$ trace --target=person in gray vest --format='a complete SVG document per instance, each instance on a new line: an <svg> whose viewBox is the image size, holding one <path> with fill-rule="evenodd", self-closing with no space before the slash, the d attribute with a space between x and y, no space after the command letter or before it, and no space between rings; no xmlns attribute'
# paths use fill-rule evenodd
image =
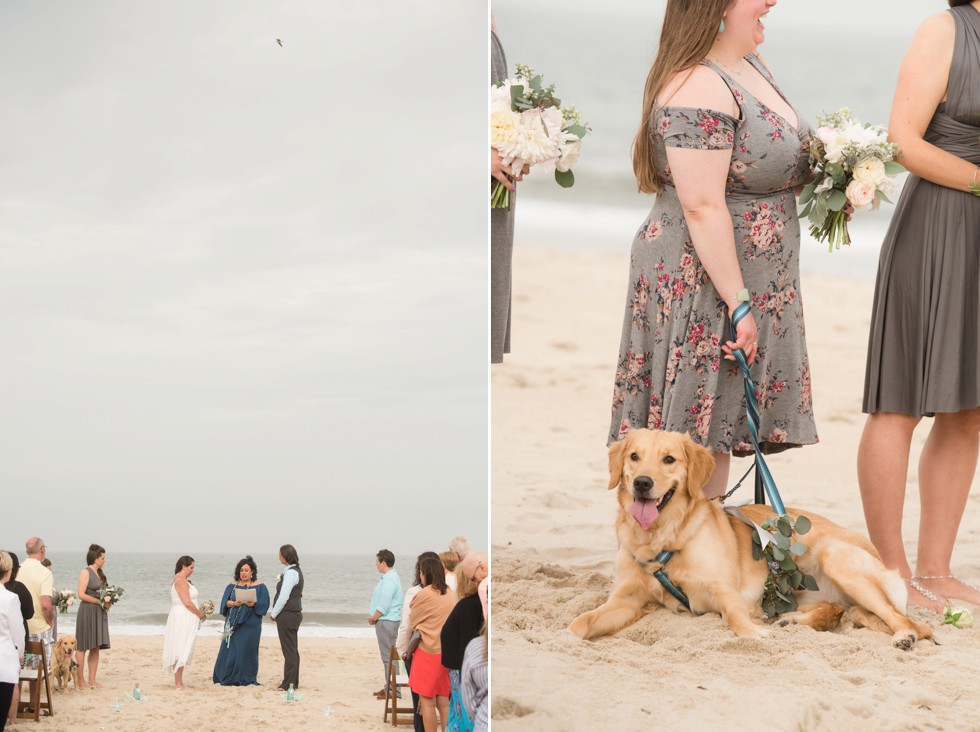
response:
<svg viewBox="0 0 980 732"><path fill-rule="evenodd" d="M278 689L287 690L291 686L295 689L299 687L300 656L298 650L298 630L302 621L302 605L301 601L304 581L296 549L290 543L281 547L279 551L279 560L285 567L278 581L272 610L269 614L270 619L276 622L281 648L284 658L284 670L283 679Z"/></svg>

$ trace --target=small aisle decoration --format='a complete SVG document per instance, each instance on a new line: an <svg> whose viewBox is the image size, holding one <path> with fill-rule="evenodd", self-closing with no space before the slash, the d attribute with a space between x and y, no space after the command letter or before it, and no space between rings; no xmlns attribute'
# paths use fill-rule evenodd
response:
<svg viewBox="0 0 980 732"><path fill-rule="evenodd" d="M961 629L965 628L969 628L973 626L973 620L971 612L967 609L963 607L955 607L947 606L944 610L944 615L943 620L944 624L949 624Z"/></svg>
<svg viewBox="0 0 980 732"><path fill-rule="evenodd" d="M68 613L69 608L74 605L77 599L77 594L68 589L58 590L58 603L57 605L59 613L63 615Z"/></svg>
<svg viewBox="0 0 980 732"><path fill-rule="evenodd" d="M102 607L105 611L109 611L112 605L118 603L124 593L124 589L118 585L103 584L97 593Z"/></svg>
<svg viewBox="0 0 980 732"><path fill-rule="evenodd" d="M810 143L810 164L817 169L814 179L803 188L799 200L802 209L801 216L807 217L810 223L810 233L818 242L828 242L829 251L851 243L847 227L847 213L843 210L848 203L855 209L869 207L877 211L881 201L892 203L886 195L894 190L894 178L907 170L895 160L902 154L896 144L887 142L887 130L879 125L863 124L854 118L849 108L845 107L831 114L818 116L818 128Z"/></svg>
<svg viewBox="0 0 980 732"><path fill-rule="evenodd" d="M516 64L516 75L491 88L490 105L490 145L501 154L504 164L511 174L518 175L525 166L554 165L555 181L565 189L574 185L574 176L570 168L578 161L582 140L592 128L582 123L580 115L573 106L561 107L561 101L555 94L555 84L542 87L542 77L527 65ZM500 181L494 180L491 192L491 208L510 208L510 192Z"/></svg>

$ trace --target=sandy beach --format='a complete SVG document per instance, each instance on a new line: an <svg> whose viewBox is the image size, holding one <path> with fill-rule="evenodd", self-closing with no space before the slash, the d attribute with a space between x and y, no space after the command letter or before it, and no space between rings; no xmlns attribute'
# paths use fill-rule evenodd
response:
<svg viewBox="0 0 980 732"><path fill-rule="evenodd" d="M36 724L31 720L21 719L12 729L66 732L94 732L98 730L116 730L120 732L171 732L178 729L193 732L223 732L241 727L251 730L332 730L356 732L385 729L383 704L372 695L381 686L383 673L376 641L372 638L313 638L300 636L301 670L301 700L294 702L281 701L281 693L273 690L281 679L282 659L277 639L264 637L260 644L259 687L222 687L211 684L211 675L220 637L199 636L192 661L184 672L184 690L173 689L173 676L160 670L163 636L136 636L112 635L112 648L103 653L98 676L101 688L94 690L53 692L54 715ZM134 702L128 695L138 680L144 700Z"/></svg>
<svg viewBox="0 0 980 732"><path fill-rule="evenodd" d="M492 634L492 727L497 732L528 730L867 730L980 730L980 696L977 692L980 628L962 630L931 620L939 644L921 642L909 653L893 648L887 635L855 628L846 620L837 632L818 633L802 626L777 629L765 640L738 639L717 615L695 617L656 610L617 636L589 643L574 637L566 628L577 615L602 603L609 592L615 551L613 495L607 491L606 432L628 270L627 255L590 255L517 248L514 265L513 353L492 370L492 535L494 588ZM860 408L873 282L804 276L802 288L820 444L772 457L769 461L785 504L812 510L848 528L866 533L854 466L863 420ZM980 579L980 494L970 496L953 562L954 571L976 584ZM909 479L905 517L907 551L912 557L918 521L918 492L914 475ZM911 464L915 466L927 425L916 434ZM752 500L752 486L746 485L732 500ZM746 461L733 461L733 479L746 470Z"/></svg>

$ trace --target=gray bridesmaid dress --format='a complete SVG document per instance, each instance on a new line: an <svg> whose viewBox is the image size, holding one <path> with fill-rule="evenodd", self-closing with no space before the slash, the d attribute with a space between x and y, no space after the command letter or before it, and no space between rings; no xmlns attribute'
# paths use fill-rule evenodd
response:
<svg viewBox="0 0 980 732"><path fill-rule="evenodd" d="M110 643L107 612L99 605L81 601L78 608L76 618L76 637L78 650L103 649L110 649ZM88 567L89 581L86 587L86 593L91 596L97 596L102 584L100 579L96 572Z"/></svg>
<svg viewBox="0 0 980 732"><path fill-rule="evenodd" d="M896 208L887 234L881 248L868 353L863 408L866 413L889 412L918 417L980 407L980 242L980 197L935 184L910 174ZM948 9L954 18L956 33L946 101L940 104L924 135L927 142L980 166L980 13L969 4Z"/></svg>
<svg viewBox="0 0 980 732"><path fill-rule="evenodd" d="M510 351L512 259L514 231L514 212L516 200L516 193L512 192L510 196L511 204L510 209L491 209L491 286L491 328L490 339L491 363L502 363L504 354ZM507 79L507 63L502 46L495 32L491 31L491 83L496 84Z"/></svg>

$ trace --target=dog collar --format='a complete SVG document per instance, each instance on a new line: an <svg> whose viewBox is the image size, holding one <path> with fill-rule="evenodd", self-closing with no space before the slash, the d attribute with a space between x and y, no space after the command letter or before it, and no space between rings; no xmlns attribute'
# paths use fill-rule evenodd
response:
<svg viewBox="0 0 980 732"><path fill-rule="evenodd" d="M671 595L690 611L690 602L682 590L671 581L665 569L666 564L673 555L671 551L663 550L654 559L645 561L638 558L634 555L634 559L646 569L649 570L650 565L660 565L659 569L656 570L651 573Z"/></svg>

